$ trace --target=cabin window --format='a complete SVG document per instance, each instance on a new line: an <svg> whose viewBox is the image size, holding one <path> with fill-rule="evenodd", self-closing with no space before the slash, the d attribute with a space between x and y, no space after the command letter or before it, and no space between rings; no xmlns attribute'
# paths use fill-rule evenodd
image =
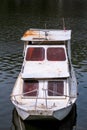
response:
<svg viewBox="0 0 87 130"><path fill-rule="evenodd" d="M64 81L48 81L48 96L63 96L64 94Z"/></svg>
<svg viewBox="0 0 87 130"><path fill-rule="evenodd" d="M38 81L36 80L26 80L25 82L24 80L23 89L23 95L26 96L37 96L37 92L39 85Z"/></svg>
<svg viewBox="0 0 87 130"><path fill-rule="evenodd" d="M35 47L31 47L27 49L26 60L29 61L40 61L44 60L45 55L45 51L44 48L40 47L39 48Z"/></svg>
<svg viewBox="0 0 87 130"><path fill-rule="evenodd" d="M47 51L47 60L52 61L65 61L66 59L65 52L64 48L60 47L56 47L58 48L48 48Z"/></svg>

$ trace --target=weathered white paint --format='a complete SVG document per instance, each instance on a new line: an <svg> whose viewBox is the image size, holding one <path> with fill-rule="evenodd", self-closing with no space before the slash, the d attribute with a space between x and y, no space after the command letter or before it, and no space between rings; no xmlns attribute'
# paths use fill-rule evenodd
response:
<svg viewBox="0 0 87 130"><path fill-rule="evenodd" d="M71 39L71 30L50 30L52 29L48 30L42 29L43 30L39 29L40 30L36 29L31 29L27 31L26 31L21 39L21 40L26 41L38 41L38 40L39 39L34 39L37 38L42 38L40 39L39 40L39 41L41 41L46 39L50 41L62 41ZM47 33L47 37L46 38L45 33Z"/></svg>
<svg viewBox="0 0 87 130"><path fill-rule="evenodd" d="M24 56L23 67L22 65L22 70L19 75L13 89L11 96L11 100L14 105L15 106L20 117L24 120L31 115L32 117L32 115L38 118L41 117L54 117L57 119L61 120L67 116L71 109L73 105L76 101L77 97L77 83L74 70L69 60L70 59L71 60L70 50L68 50L68 53L67 54L66 51L67 50L65 45L60 45L62 47L65 49L66 59L65 61L47 61L46 57L44 61L26 61ZM41 30L35 29L31 29L25 33L21 40L27 41L27 42L31 40L34 41L41 41L46 40L46 42L49 41L63 41L67 40L68 49L70 48L71 30L45 30L39 29ZM34 78L34 79L38 78L39 84L39 94L35 97L24 97L23 94L23 78ZM48 96L47 93L47 84L48 80L53 80L52 78L56 78L55 80L64 80L64 95L62 96ZM25 57L26 55L26 49L30 46L26 44L24 51ZM46 48L51 45L41 45L45 48ZM32 45L35 46L39 47L39 45ZM54 45L53 45L54 47L56 46ZM60 46L59 45L55 45L58 46ZM69 59L68 58L69 55Z"/></svg>

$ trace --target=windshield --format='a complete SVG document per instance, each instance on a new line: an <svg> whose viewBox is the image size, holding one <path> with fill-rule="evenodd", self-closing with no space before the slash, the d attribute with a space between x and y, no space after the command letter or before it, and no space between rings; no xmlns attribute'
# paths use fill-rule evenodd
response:
<svg viewBox="0 0 87 130"><path fill-rule="evenodd" d="M27 49L26 60L29 61L40 61L44 60L45 56L45 52L44 48L40 47L39 48L35 47L31 47Z"/></svg>
<svg viewBox="0 0 87 130"><path fill-rule="evenodd" d="M37 92L39 85L39 84L37 80L25 80L23 84L23 95L26 96L37 96Z"/></svg>
<svg viewBox="0 0 87 130"><path fill-rule="evenodd" d="M48 81L48 96L63 96L64 92L64 81Z"/></svg>
<svg viewBox="0 0 87 130"><path fill-rule="evenodd" d="M42 47L29 47L27 50L26 56L26 60L29 61L41 61L45 60L45 50L47 50L46 54L47 52L47 60L50 61L65 61L66 59L65 51L63 47L49 47L46 49Z"/></svg>
<svg viewBox="0 0 87 130"><path fill-rule="evenodd" d="M65 55L65 51L64 48L60 47L56 47L54 48L48 48L47 51L47 59L50 61L65 61L66 59Z"/></svg>

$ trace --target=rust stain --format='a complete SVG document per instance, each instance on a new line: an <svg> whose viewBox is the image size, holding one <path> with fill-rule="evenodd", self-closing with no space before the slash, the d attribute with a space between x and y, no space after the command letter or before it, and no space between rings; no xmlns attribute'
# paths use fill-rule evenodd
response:
<svg viewBox="0 0 87 130"><path fill-rule="evenodd" d="M38 33L37 32L32 30L29 30L25 32L23 36L23 37L32 36L38 36Z"/></svg>

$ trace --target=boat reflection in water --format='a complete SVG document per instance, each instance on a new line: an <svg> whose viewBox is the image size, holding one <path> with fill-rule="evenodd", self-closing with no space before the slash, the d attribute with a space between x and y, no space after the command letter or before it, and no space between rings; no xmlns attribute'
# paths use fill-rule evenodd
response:
<svg viewBox="0 0 87 130"><path fill-rule="evenodd" d="M24 121L19 117L15 108L14 109L12 115L13 113L12 118L12 123L11 130L47 130L45 129L50 130L50 129L61 130L74 130L76 127L76 117L77 117L76 113L77 115L76 110L76 104L75 104L72 109L68 116L64 119L62 121L54 120L26 120Z"/></svg>

